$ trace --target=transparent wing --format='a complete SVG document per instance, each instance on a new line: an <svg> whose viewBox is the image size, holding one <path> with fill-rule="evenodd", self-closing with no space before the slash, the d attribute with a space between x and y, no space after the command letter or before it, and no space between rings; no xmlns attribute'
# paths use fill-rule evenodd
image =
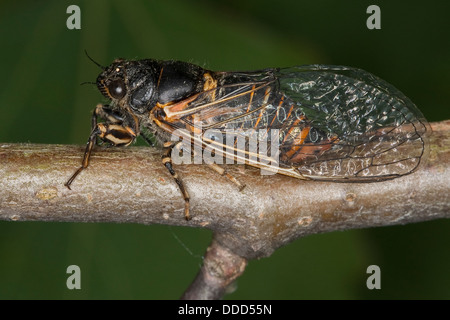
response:
<svg viewBox="0 0 450 320"><path fill-rule="evenodd" d="M291 157L293 166L296 166L303 176L315 179L329 179L347 181L381 180L393 178L413 172L426 157L428 145L427 136L431 129L421 113L407 97L394 87L383 80L363 70L353 68L337 66L313 65L283 69L278 72L280 83L280 90L296 104L311 122L311 127L325 134L331 139L321 141L327 145L327 149L314 155L314 143L310 143L308 149L304 143L300 151L306 148L307 157ZM295 159L303 159L297 164Z"/></svg>
<svg viewBox="0 0 450 320"><path fill-rule="evenodd" d="M166 124L172 127L186 129L192 133L201 134L203 138L219 147L227 145L226 134L232 129L237 137L247 139L249 130L259 131L259 136L268 139L277 139L278 165L282 168L279 172L292 176L339 181L374 181L390 179L413 172L424 160L428 149L427 137L430 127L416 106L396 88L366 71L353 68L337 66L310 65L283 69L270 69L248 73L225 73L221 86L195 95L190 98L164 108L170 121ZM235 142L232 147L234 153L240 151ZM277 129L276 137L268 133ZM250 148L248 142L242 147ZM257 161L249 164L258 166ZM272 147L272 141L266 141ZM266 150L273 155L273 150Z"/></svg>

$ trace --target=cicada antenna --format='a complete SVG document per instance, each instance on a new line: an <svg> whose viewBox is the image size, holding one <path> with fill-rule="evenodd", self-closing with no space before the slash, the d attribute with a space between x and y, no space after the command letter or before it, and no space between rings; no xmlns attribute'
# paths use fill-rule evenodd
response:
<svg viewBox="0 0 450 320"><path fill-rule="evenodd" d="M101 65L92 58L89 55L87 51L88 50L84 50L87 57L95 64L100 68L103 70L104 70L106 69L107 68Z"/></svg>

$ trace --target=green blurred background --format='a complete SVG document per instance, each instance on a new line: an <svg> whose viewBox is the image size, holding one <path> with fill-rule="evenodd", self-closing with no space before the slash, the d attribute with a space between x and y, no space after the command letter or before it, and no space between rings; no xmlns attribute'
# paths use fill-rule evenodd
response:
<svg viewBox="0 0 450 320"><path fill-rule="evenodd" d="M79 86L82 81L95 81L99 70L84 54L85 49L101 64L106 65L118 57L133 59L146 58L185 60L215 70L247 70L317 63L347 65L365 69L392 83L415 102L429 121L450 119L450 26L448 1L293 1L282 0L272 1L193 1L177 0L155 1L55 1L2 1L0 5L1 74L0 81L0 142L18 142L84 145L90 130L90 114L95 104L105 100L93 85ZM162 226L20 222L0 222L0 299L177 299L195 276L202 262L202 256L213 235L208 230ZM296 241L267 258L250 262L246 272L237 282L237 290L225 298L234 299L450 299L450 220L438 220L419 224L343 232L312 236ZM382 289L370 291L366 287L366 267L372 264L382 267ZM66 289L66 267L73 264L81 266L82 290ZM367 30L367 6L377 4L381 9L381 30ZM73 3L81 8L81 30L68 30L66 9Z"/></svg>

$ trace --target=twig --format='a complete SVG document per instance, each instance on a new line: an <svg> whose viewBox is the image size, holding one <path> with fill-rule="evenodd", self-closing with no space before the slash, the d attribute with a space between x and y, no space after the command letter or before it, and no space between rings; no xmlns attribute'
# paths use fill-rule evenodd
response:
<svg viewBox="0 0 450 320"><path fill-rule="evenodd" d="M180 299L187 300L205 300L220 299L226 292L230 290L234 280L240 276L244 271L247 264L247 260L234 253L214 240L213 240L206 253L203 264L197 276Z"/></svg>
<svg viewBox="0 0 450 320"><path fill-rule="evenodd" d="M261 176L259 170L238 165L226 167L234 176L248 186L240 192L234 184L204 166L188 165L175 167L190 192L192 221L184 220L184 202L177 187L161 162L160 154L152 148L142 147L120 148L96 148L93 154L90 167L81 173L72 185L72 191L63 185L80 164L84 148L79 146L17 144L0 144L0 220L18 221L126 222L130 223L179 225L208 228L214 231L214 241L207 255L201 272L211 271L211 265L223 258L223 266L214 269L221 281L210 281L200 275L183 298L218 298L224 293L224 288L243 272L246 260L270 255L278 248L307 235L339 230L409 223L450 217L450 120L432 124L431 149L427 165L411 175L389 181L374 183L339 183L304 181L279 175ZM223 252L229 252L229 262L225 261Z"/></svg>

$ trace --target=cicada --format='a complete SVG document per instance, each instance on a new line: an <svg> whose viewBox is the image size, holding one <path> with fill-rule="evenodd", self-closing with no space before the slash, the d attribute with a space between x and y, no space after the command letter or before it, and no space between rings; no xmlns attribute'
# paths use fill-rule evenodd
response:
<svg viewBox="0 0 450 320"><path fill-rule="evenodd" d="M103 69L96 81L97 88L109 101L108 105L99 104L92 114L92 129L81 166L65 184L69 188L78 174L89 165L89 159L94 146L101 140L114 146L129 146L140 136L153 145L152 136L156 137L156 144L162 148L162 161L179 187L185 202L184 216L190 220L189 194L183 182L174 169L172 160L173 150L195 156L206 151L216 159L227 159L226 163L235 162L243 163L272 172L300 179L342 182L376 182L400 177L414 172L425 159L429 126L422 114L406 96L390 84L364 70L344 66L310 65L245 72L215 72L190 63L175 61L117 59L107 67L99 66ZM244 186L227 172L215 161L208 161L209 166L227 176L239 186Z"/></svg>

